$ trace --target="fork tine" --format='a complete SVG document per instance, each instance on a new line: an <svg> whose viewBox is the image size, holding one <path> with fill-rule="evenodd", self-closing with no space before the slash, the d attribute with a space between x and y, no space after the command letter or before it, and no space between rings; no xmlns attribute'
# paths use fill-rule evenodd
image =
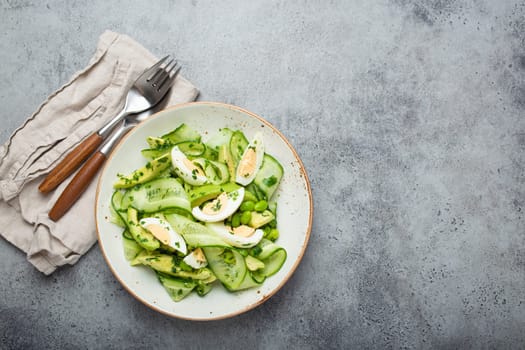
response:
<svg viewBox="0 0 525 350"><path fill-rule="evenodd" d="M165 68L158 68L154 75L152 76L150 80L147 80L147 82L153 81L152 84L153 87L155 87L159 84L158 83L166 73L166 68L174 62L174 59L172 59L163 67Z"/></svg>
<svg viewBox="0 0 525 350"><path fill-rule="evenodd" d="M171 55L167 55L160 60L154 65L148 69L149 72L150 70L152 74L145 80L148 82L150 81L159 73L160 69L158 69L170 56Z"/></svg>
<svg viewBox="0 0 525 350"><path fill-rule="evenodd" d="M175 59L171 59L169 63L168 62L164 68L164 69L167 74L170 74L173 69L178 63Z"/></svg>
<svg viewBox="0 0 525 350"><path fill-rule="evenodd" d="M165 73L166 73L162 79L158 84L157 91L161 91L164 87L164 86L167 82L169 84L168 88L169 88L175 79L179 72L181 68L181 64L180 66L177 61L174 61L174 62L172 66L168 65L165 67Z"/></svg>

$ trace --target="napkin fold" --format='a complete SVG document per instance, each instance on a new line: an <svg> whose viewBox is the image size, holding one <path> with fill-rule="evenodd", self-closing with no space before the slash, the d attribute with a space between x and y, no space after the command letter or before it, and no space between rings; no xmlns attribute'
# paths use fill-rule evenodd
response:
<svg viewBox="0 0 525 350"><path fill-rule="evenodd" d="M47 214L73 175L54 191L44 195L37 188L45 176L68 152L119 112L123 106L127 92L139 74L159 60L146 49L128 36L106 30L100 37L95 54L84 69L74 74L71 80L52 94L39 107L12 135L0 149L0 235L27 254L28 261L45 274L50 274L60 266L67 264L75 264L97 241L94 212L96 181L92 182L86 191L70 210L57 223L50 220ZM193 101L198 95L197 88L179 74L167 98L167 105Z"/></svg>

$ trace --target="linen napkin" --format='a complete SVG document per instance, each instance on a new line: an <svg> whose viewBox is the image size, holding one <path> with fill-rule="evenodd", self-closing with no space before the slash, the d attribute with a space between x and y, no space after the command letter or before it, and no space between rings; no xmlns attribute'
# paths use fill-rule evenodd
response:
<svg viewBox="0 0 525 350"><path fill-rule="evenodd" d="M119 112L123 106L127 92L139 74L159 60L142 46L128 36L106 30L100 37L96 50L86 68L74 74L71 80L51 95L12 135L0 149L0 234L11 243L26 253L28 261L45 274L51 274L57 267L67 264L75 264L96 242L94 211L96 181L92 182L86 191L70 210L57 223L50 220L47 214L73 175L54 191L45 195L38 192L38 186L45 176L68 152ZM193 85L179 74L167 99L167 105L196 100L198 91Z"/></svg>

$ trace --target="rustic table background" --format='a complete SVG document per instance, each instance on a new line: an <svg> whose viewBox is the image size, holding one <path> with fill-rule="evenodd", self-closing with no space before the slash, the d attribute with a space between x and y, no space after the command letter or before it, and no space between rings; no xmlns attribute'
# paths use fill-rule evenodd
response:
<svg viewBox="0 0 525 350"><path fill-rule="evenodd" d="M1 0L0 5L0 66L1 144L32 113L44 99L86 64L94 51L98 36L106 29L128 34L158 56L174 53L183 65L183 74L201 90L200 100L230 102L263 116L283 132L299 152L311 180L315 212L309 247L296 273L277 294L260 307L237 317L217 322L195 322L173 319L152 311L129 295L112 276L96 244L75 266L63 268L46 278L26 262L24 254L4 240L0 240L0 348L226 348L230 349L319 348L523 348L525 344L525 7L524 1L456 0L248 1L71 1Z"/></svg>

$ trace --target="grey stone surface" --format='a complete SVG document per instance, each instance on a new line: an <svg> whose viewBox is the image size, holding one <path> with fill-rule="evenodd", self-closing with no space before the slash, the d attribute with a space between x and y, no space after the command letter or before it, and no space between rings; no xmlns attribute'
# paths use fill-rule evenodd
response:
<svg viewBox="0 0 525 350"><path fill-rule="evenodd" d="M55 348L281 348L525 348L525 4L521 1L394 0L390 1L220 1L52 1L0 1L0 100L2 120L0 139L2 143L48 95L88 62L99 36L106 28L128 34L156 54L173 53L182 61L185 76L203 91L199 99L227 102L252 110L270 121L285 134L300 154L312 182L315 210L311 240L303 260L292 279L265 304L241 316L218 322L197 323L170 318L152 311L130 296L109 272L97 245L73 267L66 267L46 278L27 263L24 254L0 239L0 349Z"/></svg>

